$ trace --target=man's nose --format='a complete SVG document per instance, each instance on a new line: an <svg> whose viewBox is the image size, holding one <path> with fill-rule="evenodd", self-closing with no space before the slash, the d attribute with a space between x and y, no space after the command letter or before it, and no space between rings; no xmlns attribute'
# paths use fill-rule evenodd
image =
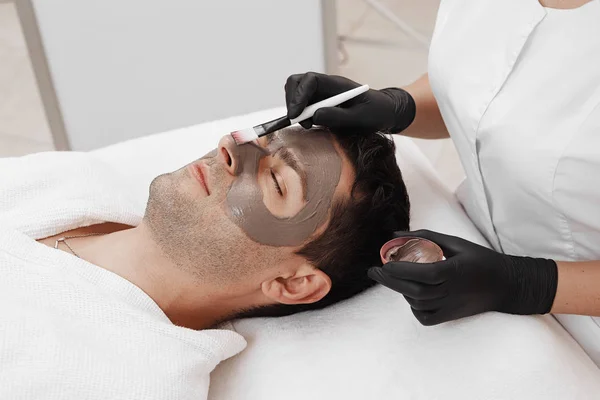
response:
<svg viewBox="0 0 600 400"><path fill-rule="evenodd" d="M240 161L237 146L233 138L229 135L224 135L220 140L218 146L218 159L220 163L224 166L228 173L236 177L239 173Z"/></svg>

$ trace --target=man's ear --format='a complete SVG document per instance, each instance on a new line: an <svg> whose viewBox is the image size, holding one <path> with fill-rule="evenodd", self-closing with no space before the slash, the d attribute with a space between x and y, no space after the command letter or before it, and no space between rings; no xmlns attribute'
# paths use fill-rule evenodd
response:
<svg viewBox="0 0 600 400"><path fill-rule="evenodd" d="M330 277L322 271L307 264L304 264L296 270L294 274L288 277L279 277L262 283L261 288L264 295L273 301L282 304L292 305L297 304L307 304L316 302L320 300L328 294L332 285Z"/></svg>

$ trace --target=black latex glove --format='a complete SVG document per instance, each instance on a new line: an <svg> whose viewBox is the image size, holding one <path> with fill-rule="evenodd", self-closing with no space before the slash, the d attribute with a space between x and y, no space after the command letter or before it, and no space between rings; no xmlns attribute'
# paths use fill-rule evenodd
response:
<svg viewBox="0 0 600 400"><path fill-rule="evenodd" d="M413 232L397 232L394 237L413 236L425 238L437 244L442 248L446 260L434 263L424 264L405 262L390 262L381 267L372 267L367 274L376 281L404 295L411 307L414 315L424 325L433 325L489 311L495 311L514 314L544 314L550 311L556 294L558 273L556 264L553 260L505 255L460 238L425 230Z"/></svg>
<svg viewBox="0 0 600 400"><path fill-rule="evenodd" d="M312 118L299 123L306 128L310 128L312 124L324 126L334 131L374 132L381 131L397 133L408 127L415 118L415 103L411 95L402 89L393 88L378 90L370 90L336 107L328 107L317 110ZM298 117L306 106L357 87L362 85L343 77L309 72L304 74L293 75L288 78L285 87L288 118L292 119Z"/></svg>

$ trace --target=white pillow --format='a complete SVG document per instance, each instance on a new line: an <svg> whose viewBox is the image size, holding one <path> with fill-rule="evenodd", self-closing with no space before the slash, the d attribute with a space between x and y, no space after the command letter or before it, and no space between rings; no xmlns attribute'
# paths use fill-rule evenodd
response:
<svg viewBox="0 0 600 400"><path fill-rule="evenodd" d="M209 398L213 400L260 399L380 399L389 398L500 399L597 398L600 391L600 371L553 317L522 317L490 313L433 327L423 327L416 321L403 297L380 286L349 300L323 310L280 318L235 321L233 325L248 341L248 347L239 355L224 362L213 372ZM147 196L149 183L156 174L176 169L214 148L221 135L284 115L285 110L280 108L209 123L125 142L92 152L131 179L132 189L142 202ZM485 245L485 240L470 221L453 195L438 178L430 163L409 138L397 138L397 159L408 187L412 208L412 229L426 228L452 234Z"/></svg>

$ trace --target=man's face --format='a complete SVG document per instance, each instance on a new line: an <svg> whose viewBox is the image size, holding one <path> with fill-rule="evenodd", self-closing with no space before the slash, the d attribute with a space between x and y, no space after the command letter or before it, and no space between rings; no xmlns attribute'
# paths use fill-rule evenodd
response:
<svg viewBox="0 0 600 400"><path fill-rule="evenodd" d="M236 282L253 277L266 280L276 269L307 262L293 253L325 228L332 203L340 196L348 196L353 180L353 170L329 133L316 130L287 129L260 139L257 143L237 146L229 134L220 140L218 148L196 161L174 172L157 177L151 184L150 195L145 218L161 248L174 262L205 280L219 282L223 284Z"/></svg>

